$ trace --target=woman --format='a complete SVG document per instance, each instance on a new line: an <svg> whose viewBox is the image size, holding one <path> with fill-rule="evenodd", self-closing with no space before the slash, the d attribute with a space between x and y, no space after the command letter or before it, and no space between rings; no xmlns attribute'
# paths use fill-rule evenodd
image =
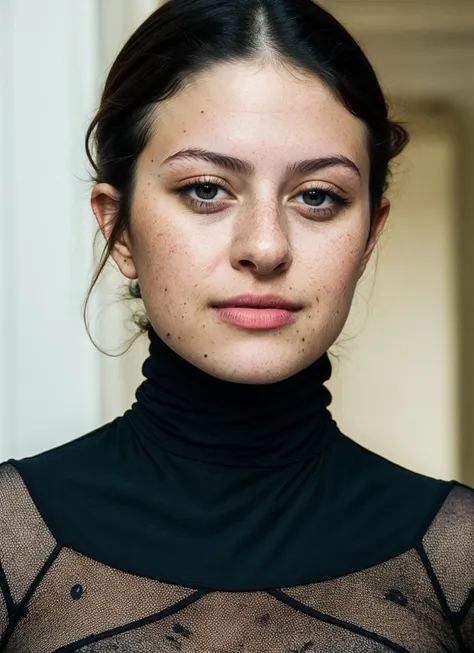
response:
<svg viewBox="0 0 474 653"><path fill-rule="evenodd" d="M89 152L96 174L91 205L108 245L93 284L110 255L145 305L151 349L134 405L123 416L70 443L28 459L8 461L0 467L0 615L1 651L161 652L384 652L425 653L474 651L474 491L455 482L447 483L412 473L360 447L339 431L329 412L330 395L324 385L331 373L327 352L344 325L356 286L388 218L389 204L385 197L389 163L407 143L404 128L391 121L374 71L355 42L335 19L309 0L170 0L142 25L123 48L109 73L99 110L88 131Z"/></svg>

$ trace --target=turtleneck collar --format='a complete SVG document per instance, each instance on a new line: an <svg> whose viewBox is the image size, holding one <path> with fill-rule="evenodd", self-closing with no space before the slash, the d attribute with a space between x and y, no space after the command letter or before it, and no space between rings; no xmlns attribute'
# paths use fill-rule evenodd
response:
<svg viewBox="0 0 474 653"><path fill-rule="evenodd" d="M304 370L283 381L265 385L240 384L221 380L201 370L185 360L160 339L152 329L149 334L150 343L149 355L142 368L145 380L136 392L136 401L127 415L137 437L143 437L165 450L186 458L222 465L248 467L279 467L309 459L321 452L324 447L332 420L327 407L331 401L330 391L323 385L331 376L331 364L326 354Z"/></svg>

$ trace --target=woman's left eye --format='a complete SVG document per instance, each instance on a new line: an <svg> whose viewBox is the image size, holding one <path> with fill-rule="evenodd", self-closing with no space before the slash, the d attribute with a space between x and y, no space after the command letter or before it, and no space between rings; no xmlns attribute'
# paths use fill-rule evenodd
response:
<svg viewBox="0 0 474 653"><path fill-rule="evenodd" d="M314 208L327 208L336 203L338 199L334 194L327 191L314 189L315 190L308 190L298 194L296 197L301 197L304 205Z"/></svg>

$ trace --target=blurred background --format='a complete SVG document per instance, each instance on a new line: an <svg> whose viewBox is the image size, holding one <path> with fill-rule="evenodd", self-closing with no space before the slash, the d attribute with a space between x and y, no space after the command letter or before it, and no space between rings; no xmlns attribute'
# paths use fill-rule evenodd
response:
<svg viewBox="0 0 474 653"><path fill-rule="evenodd" d="M373 264L358 289L348 326L333 349L333 412L343 431L363 445L415 471L474 485L474 68L474 2L470 0L325 0L322 4L342 20L366 50L386 90L395 118L407 124L413 141L394 168L391 219ZM94 254L92 243L96 229L88 198L90 189L83 145L85 131L96 107L106 72L124 41L160 2L149 0L0 0L0 453L0 460L31 455L75 438L122 414L132 403L147 350L147 339L141 338L125 356L107 357L97 351L88 339L81 317L81 307L102 239ZM117 301L123 280L111 263L90 304L91 332L101 348L116 355L133 333L127 323L132 306Z"/></svg>

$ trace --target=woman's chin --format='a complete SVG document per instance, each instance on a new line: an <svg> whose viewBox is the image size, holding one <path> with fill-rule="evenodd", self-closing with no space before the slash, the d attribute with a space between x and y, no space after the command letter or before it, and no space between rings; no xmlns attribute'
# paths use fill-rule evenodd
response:
<svg viewBox="0 0 474 653"><path fill-rule="evenodd" d="M247 345L241 348L237 346L226 347L221 351L217 350L206 358L196 361L193 356L190 361L205 372L225 381L244 384L268 384L282 381L296 374L316 360L317 356L311 356L309 352L303 351L299 348L281 347L277 347L273 344L267 347L264 343L260 343L255 349Z"/></svg>

